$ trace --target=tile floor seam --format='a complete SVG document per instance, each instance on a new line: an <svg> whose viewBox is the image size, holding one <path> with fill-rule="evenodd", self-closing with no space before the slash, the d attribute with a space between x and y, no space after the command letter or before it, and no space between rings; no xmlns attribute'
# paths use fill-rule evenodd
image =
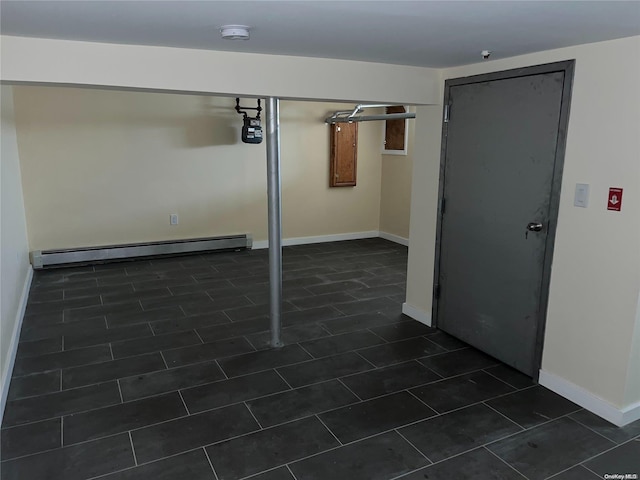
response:
<svg viewBox="0 0 640 480"><path fill-rule="evenodd" d="M136 431L174 421L187 418L192 415L186 414L180 414L180 415L158 422L151 423L135 428L128 430L127 429L114 433L110 433L106 435L92 438L78 442L73 443L68 445L68 446L85 444L86 443L112 437L126 433L128 431L134 432ZM104 408L116 406L123 405L123 404L115 404ZM87 413L93 410L82 412L78 413ZM77 414L75 413L65 416L75 415ZM124 404L128 403L132 402L125 402Z"/></svg>
<svg viewBox="0 0 640 480"><path fill-rule="evenodd" d="M580 464L574 464L576 465L572 465L558 472L544 478L544 480L551 480L556 477L576 467L578 467L582 465Z"/></svg>
<svg viewBox="0 0 640 480"><path fill-rule="evenodd" d="M264 428L260 421L257 418L253 412L250 407L247 403L247 401L242 402L242 403L249 412L260 428L260 430L264 430Z"/></svg>
<svg viewBox="0 0 640 480"><path fill-rule="evenodd" d="M318 416L322 413L313 415L336 440L342 447L343 443L335 434L326 424L320 417L321 416Z"/></svg>
<svg viewBox="0 0 640 480"><path fill-rule="evenodd" d="M75 352L80 350L108 345L111 343L125 342L129 341L138 340L144 338L150 338L153 336L151 335L141 337L137 336L129 338L115 342L109 341L105 341L101 343L92 344L59 350L54 352L47 353L34 355L27 355L20 358L35 358L47 355L51 355L56 353L71 352ZM45 338L39 339L32 341L45 340L52 339L57 337L49 337ZM145 324L145 322L135 324L136 326ZM120 327L108 329L112 331ZM70 335L61 336L59 337L64 339L64 337ZM133 355L133 356L143 355L142 354ZM85 364L81 364L77 366L81 366ZM62 345L64 348L64 341ZM32 372L35 373L41 373L39 372ZM100 331L95 333L101 333ZM128 358L127 356L122 358Z"/></svg>
<svg viewBox="0 0 640 480"><path fill-rule="evenodd" d="M111 342L108 343L109 347L111 356L111 360L115 360L114 356Z"/></svg>
<svg viewBox="0 0 640 480"><path fill-rule="evenodd" d="M447 351L443 353L450 353L457 352L468 348L470 347L465 346L453 349L447 348L439 344L437 345L441 347L439 348L443 348ZM429 340L433 343L437 343L429 338L429 336L423 336L422 338ZM491 365L488 367L483 367L486 368L491 368L497 365Z"/></svg>
<svg viewBox="0 0 640 480"><path fill-rule="evenodd" d="M122 403L128 403L139 400L151 398L176 392L179 390L187 390L193 388L200 387L228 380L233 380L253 375L257 373L263 373L269 370L264 370L266 371L254 372L234 377L216 380L211 382L202 383L160 392L129 400ZM68 392L102 384L135 377L141 374L136 374L123 377L119 377L116 379L107 380L93 384L83 385L63 390L64 392ZM166 368L144 373L154 374L179 369L185 367L183 366L179 366L177 367ZM44 394L18 398L15 401L34 398L41 396L54 394L63 392L50 392ZM59 418L58 416L54 416L39 420L32 421L21 424L22 425L30 424L53 418ZM186 366L193 366L215 361L216 360L207 360L193 364L184 365ZM73 412L73 414L80 413L87 411L99 409L104 407L97 407L99 408L85 410L81 412ZM322 383L332 379L315 382L318 383ZM4 427L1 429L12 428L19 425L8 427ZM251 399L252 400L261 397L256 397Z"/></svg>
<svg viewBox="0 0 640 480"><path fill-rule="evenodd" d="M287 363L267 368L260 370L252 371L245 373L241 375L237 375L229 377L229 379L233 379L246 376L253 374L262 373L273 369L289 367L295 366L306 363L312 361L319 360L315 358L311 358L306 360L294 362L295 363ZM266 351L267 350L259 350L261 351L243 353L236 355L221 358L221 360L229 359L242 356Z"/></svg>
<svg viewBox="0 0 640 480"><path fill-rule="evenodd" d="M120 397L121 403L124 404L124 401L122 392L120 384L119 379L116 379L116 382L117 384Z"/></svg>
<svg viewBox="0 0 640 480"><path fill-rule="evenodd" d="M300 344L303 342L298 342L294 344L298 345L298 346L306 353L312 358L310 359L316 360L322 358L326 358L324 357L316 357L313 355L305 348Z"/></svg>
<svg viewBox="0 0 640 480"><path fill-rule="evenodd" d="M434 462L424 453L406 437L405 437L397 428L393 430L404 440L416 451L429 462L429 465L433 464ZM423 468L425 467L420 467Z"/></svg>
<svg viewBox="0 0 640 480"><path fill-rule="evenodd" d="M425 406L431 410L432 410L437 413L436 414L435 416L439 416L449 412L440 412L430 405L425 401L420 398L415 394L409 390L409 388L403 389L402 392L405 392ZM468 406L472 406L473 404L471 405L466 405ZM415 387L410 387L410 388L414 388ZM432 417L427 417L430 418L434 418ZM464 408L466 407L462 407L460 408Z"/></svg>
<svg viewBox="0 0 640 480"><path fill-rule="evenodd" d="M186 451L174 454L147 462L139 463L139 464L123 468L95 476L87 478L86 480L95 480L107 477L114 474L132 470L136 468L155 463L159 462L163 460L173 458L178 456L196 451L201 449L204 447L197 447Z"/></svg>
<svg viewBox="0 0 640 480"><path fill-rule="evenodd" d="M573 412L568 415L571 420L586 428L596 434L605 439L618 445L620 445L619 443L614 440L605 436L605 435L592 428L584 423L579 421L579 420L572 417L569 415L572 415L579 412L581 410L577 410ZM629 440L633 440L633 437L632 439Z"/></svg>
<svg viewBox="0 0 640 480"><path fill-rule="evenodd" d="M293 471L291 469L289 464L287 464L286 467L289 472L292 476L294 480L297 480L297 478Z"/></svg>
<svg viewBox="0 0 640 480"><path fill-rule="evenodd" d="M162 351L159 351L160 355L161 358L164 364L165 368L165 370L161 370L161 371L165 371L170 370L168 366L168 364L166 360ZM125 377L123 378L127 378L129 377Z"/></svg>
<svg viewBox="0 0 640 480"><path fill-rule="evenodd" d="M279 367L275 368L272 370L277 373L275 374L278 375L287 386L291 390L295 390L287 380L278 370ZM309 385L304 385L302 386L306 387ZM323 383L321 382L316 382L319 383ZM300 387L295 387L298 388L302 388Z"/></svg>
<svg viewBox="0 0 640 480"><path fill-rule="evenodd" d="M200 447L204 452L206 458L213 473L216 480L219 480L219 476L218 476L212 461L211 460L209 455L205 447Z"/></svg>
<svg viewBox="0 0 640 480"><path fill-rule="evenodd" d="M590 472L599 477L600 477L600 475L582 463L576 464L580 466L581 466ZM634 471L633 473L635 473Z"/></svg>
<svg viewBox="0 0 640 480"><path fill-rule="evenodd" d="M382 366L377 366L372 362L367 359L357 351L353 351L353 353L354 353L367 363L372 366L374 370L377 370L385 367ZM399 362L397 363L401 363L403 362ZM345 352L348 353L350 352Z"/></svg>
<svg viewBox="0 0 640 480"><path fill-rule="evenodd" d="M528 430L528 428L526 428L507 416L507 415L499 411L488 404L487 402L496 399L494 398L490 399L484 400L481 403L493 411L506 419L518 427L521 428L521 431ZM552 419L548 418L547 421L552 421L556 419ZM532 428L534 427L529 427Z"/></svg>
<svg viewBox="0 0 640 480"><path fill-rule="evenodd" d="M143 322L146 323L148 325L152 333L152 336L156 337L156 333L151 323L152 322Z"/></svg>
<svg viewBox="0 0 640 480"><path fill-rule="evenodd" d="M608 442L614 443L614 445L608 448L581 461L575 465L580 465L597 475L599 475L595 472L594 472L585 465L585 463L590 461L599 456L609 452L628 443L635 441L635 439L633 438L619 444L615 444L615 442L611 441L612 440L606 439L610 441ZM631 473L636 473L635 471Z"/></svg>
<svg viewBox="0 0 640 480"><path fill-rule="evenodd" d="M378 328L376 327L371 327L364 330L372 334L376 337L385 342L379 345L385 345L391 343L392 343L381 336L372 331L372 328ZM409 337L406 339L417 338L415 337ZM372 348L375 346L371 347L364 347L367 348Z"/></svg>
<svg viewBox="0 0 640 480"><path fill-rule="evenodd" d="M493 444L503 441L507 439L524 433L551 423L567 417L576 412L571 412L557 417L521 430L504 436L498 439L492 440L474 448L485 447L489 447Z"/></svg>
<svg viewBox="0 0 640 480"><path fill-rule="evenodd" d="M334 380L336 380L345 388L355 396L360 402L364 402L365 400L363 399L347 385L343 382L341 378L337 378Z"/></svg>
<svg viewBox="0 0 640 480"><path fill-rule="evenodd" d="M241 405L247 402L289 391L285 389L285 391L267 395L261 397L257 397L220 406L205 410L195 412L191 414L182 415L159 422L152 423L131 429L130 432L135 432L150 427L154 427L162 424L171 422L190 417L196 416L200 414L207 413L233 406ZM69 445L79 445L85 443L115 436L124 433L123 431L74 443ZM310 414L303 417L293 419L266 427L264 430L271 428L278 427L283 425L301 420L314 416L316 414ZM204 446L208 446L255 433L257 431L252 431L207 444ZM318 413L321 414L326 413L334 409L329 409ZM94 409L77 413L85 413L91 411L98 410L100 409ZM133 401L124 402L124 404L131 403L138 400L131 400ZM107 408L116 405L123 405L121 404L114 404L103 408ZM36 454L42 452L36 452L25 456ZM153 395L154 397L164 395L164 394ZM76 415L75 411L74 413L68 415ZM53 417L57 419L61 417Z"/></svg>
<svg viewBox="0 0 640 480"><path fill-rule="evenodd" d="M248 334L243 335L242 338L243 338L253 347L255 351L267 350L267 349L271 347L257 348L260 346L258 345L253 343L249 337L252 335L262 334L267 332L259 332L255 334L254 333ZM286 330L286 327L285 329L282 330Z"/></svg>
<svg viewBox="0 0 640 480"><path fill-rule="evenodd" d="M363 399L362 401L376 400L386 396L396 394L402 392L407 392L419 400L428 407L435 411L437 414L436 416L444 415L450 413L472 406L480 404L486 401L490 401L505 396L516 393L516 391L509 392L492 397L449 410L442 412L437 411L436 409L425 402L414 394L411 390L439 383L443 380L447 380L466 375L467 373L452 377L448 377L409 387L392 392L387 392L376 396ZM375 369L337 378L335 379L340 380L349 376L354 376L360 374L365 374L379 369Z"/></svg>
<svg viewBox="0 0 640 480"><path fill-rule="evenodd" d="M482 371L487 374L498 380L514 389L514 391L518 391L523 390L532 386L534 386L537 384L531 385L529 385L525 387L519 388L514 385L511 384L505 380L500 378L488 371L490 368L494 368L494 366L490 366L492 367L485 367Z"/></svg>
<svg viewBox="0 0 640 480"><path fill-rule="evenodd" d="M522 476L524 480L529 480L529 477L528 477L523 473L518 470L512 465L498 455L496 454L485 446L483 445L481 448L486 451L491 455L520 475Z"/></svg>
<svg viewBox="0 0 640 480"><path fill-rule="evenodd" d="M133 442L131 431L128 431L128 436L130 443L133 455L134 461L135 466L138 466L137 455L136 457L135 448Z"/></svg>
<svg viewBox="0 0 640 480"><path fill-rule="evenodd" d="M314 323L320 327L320 329L326 331L328 336L333 336L334 334L329 331L321 322L323 322L324 321L319 321Z"/></svg>
<svg viewBox="0 0 640 480"><path fill-rule="evenodd" d="M60 417L60 444L61 448L65 446L64 441L64 416Z"/></svg>
<svg viewBox="0 0 640 480"><path fill-rule="evenodd" d="M296 463L333 451L337 450L343 447L346 447L359 442L394 431L395 428L380 432L349 442L333 447L327 449L316 453L293 460L285 464L276 465L273 469L277 468L281 466ZM263 473L262 471L257 473Z"/></svg>
<svg viewBox="0 0 640 480"><path fill-rule="evenodd" d="M222 374L224 375L224 379L228 380L229 379L228 375L224 371L221 366L218 360L219 359L215 359L213 360L219 369ZM212 383L216 383L214 382L209 382L198 386L206 385ZM218 380L221 381L223 380Z"/></svg>
<svg viewBox="0 0 640 480"><path fill-rule="evenodd" d="M153 374L170 370L174 370L182 367L175 367L171 368L164 368L141 373L108 379L92 383L84 384L69 388L63 389L56 391L16 398L11 401L15 401L49 395L57 393L68 392L102 384L134 377L141 375ZM68 367L71 368L79 368L87 366L95 366L105 362L98 362L100 363L82 365L75 367ZM57 370L53 370L48 372L42 372L45 373L54 372ZM13 377L16 378L24 378L24 376L20 377ZM152 352L156 354L161 352ZM114 360L109 360L106 362L110 362ZM62 386L62 378L61 380L61 388ZM61 378L62 376L62 369L61 371ZM200 362L205 364L206 362Z"/></svg>
<svg viewBox="0 0 640 480"><path fill-rule="evenodd" d="M190 416L191 414L183 397L181 390L179 390L177 391L183 405L187 413L187 416Z"/></svg>
<svg viewBox="0 0 640 480"><path fill-rule="evenodd" d="M62 418L66 416L75 415L95 410L99 410L103 408L106 408L118 405L122 405L122 403L114 403L106 405L96 408L92 408L76 412L72 412L61 415L57 415L40 419L16 424L8 427L4 427L0 430L4 430L9 428L22 427L29 425L59 418ZM53 393L59 393L58 391ZM34 398L33 396L28 398Z"/></svg>
<svg viewBox="0 0 640 480"><path fill-rule="evenodd" d="M290 388L295 389L316 385L327 382L333 380L339 380L347 376L343 376L341 377L332 377L323 379L309 383L302 384L295 387ZM352 375L356 375L360 373L368 373L378 369L373 369L357 372ZM277 367L273 369L279 374L281 373L277 369L282 367ZM283 379L286 383L286 379L280 375ZM238 378L237 376L232 378ZM394 391L390 393L395 393ZM383 394L383 396L388 394ZM350 352L345 352L348 353ZM291 365L287 366L288 367Z"/></svg>
<svg viewBox="0 0 640 480"><path fill-rule="evenodd" d="M130 404L139 401L172 394L176 393L180 393L178 389L170 392L163 392L145 397L135 399L122 402L105 405L100 407L71 412L61 415L44 418L7 427L2 428L2 430L10 428L21 427L59 418L78 415L113 407ZM153 425L163 423L188 416L189 415L181 415L171 419L143 426L132 430L133 431ZM85 441L74 443L73 445L84 443L101 438L107 438L112 436L115 434L110 434L104 436ZM242 402L235 402L235 403L202 411L196 413L202 413L206 411L214 410L234 405Z"/></svg>
<svg viewBox="0 0 640 480"><path fill-rule="evenodd" d="M64 445L35 452L30 453L9 459L0 461L0 463L4 463L35 456L38 455L55 451L70 447L104 439L111 438L116 436L121 435L126 432L117 432L119 433L110 434L106 436L95 439L86 440L81 442ZM61 436L63 433L61 431Z"/></svg>
<svg viewBox="0 0 640 480"><path fill-rule="evenodd" d="M248 475L245 477L241 477L234 480L251 480L252 478L256 478L266 473L274 472L280 468L286 467L286 463L282 465L278 465L274 467L270 467L265 470L255 473L250 474L252 475Z"/></svg>
<svg viewBox="0 0 640 480"><path fill-rule="evenodd" d="M221 409L227 407L239 405L243 403L250 402L287 393L299 389L306 388L306 386L298 387L293 389L270 393L259 397L256 397L226 405L200 411L193 414L194 415ZM291 419L265 427L264 429L280 426L317 415L320 415L348 406L358 405L359 401L355 401L341 406L331 408L314 413L310 413L303 416ZM321 383L327 383L336 379L332 379L313 385L317 385Z"/></svg>
<svg viewBox="0 0 640 480"><path fill-rule="evenodd" d="M199 333L195 327L193 330L198 338L200 340L201 344L205 344L207 342L204 342L204 341Z"/></svg>
<svg viewBox="0 0 640 480"><path fill-rule="evenodd" d="M422 466L418 468L411 471L400 474L399 476L393 477L388 480L400 480L405 477L421 470L425 468L434 466L452 459L462 456L471 452L478 449L485 448L486 445L477 445L468 449L432 463L429 465Z"/></svg>
<svg viewBox="0 0 640 480"><path fill-rule="evenodd" d="M250 341L247 334L243 335L235 338L240 338L246 341L249 345L254 351L255 352L261 351ZM252 352L247 352L250 353L254 353Z"/></svg>

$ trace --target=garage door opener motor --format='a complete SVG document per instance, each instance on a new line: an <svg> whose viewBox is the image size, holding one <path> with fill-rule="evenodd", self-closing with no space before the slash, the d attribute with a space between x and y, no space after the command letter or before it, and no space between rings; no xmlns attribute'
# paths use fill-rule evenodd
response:
<svg viewBox="0 0 640 480"><path fill-rule="evenodd" d="M237 113L243 115L242 142L252 144L260 144L262 141L262 131L260 115L262 108L260 99L257 100L257 107L240 107L240 98L236 98L236 105L235 109ZM256 110L258 114L254 117L250 117L245 110Z"/></svg>

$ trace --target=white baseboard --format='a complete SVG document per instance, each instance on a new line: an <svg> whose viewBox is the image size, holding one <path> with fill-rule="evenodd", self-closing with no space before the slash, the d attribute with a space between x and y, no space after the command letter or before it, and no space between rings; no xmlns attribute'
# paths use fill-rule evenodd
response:
<svg viewBox="0 0 640 480"><path fill-rule="evenodd" d="M388 240L405 246L409 246L409 239L404 237L403 237L393 234L381 231L379 233L379 237Z"/></svg>
<svg viewBox="0 0 640 480"><path fill-rule="evenodd" d="M282 240L283 246L299 245L330 242L352 240L371 238L375 238L379 236L379 231L365 231L363 232L358 232L305 237L296 237L286 238ZM268 240L263 240L261 241L254 241L253 244L252 249L261 249L268 248Z"/></svg>
<svg viewBox="0 0 640 480"><path fill-rule="evenodd" d="M33 275L33 270L30 264L27 273L20 298L13 331L7 357L4 362L4 368L2 372L1 392L0 401L0 423L1 425L6 403L11 379L16 357L19 338L26 308Z"/></svg>
<svg viewBox="0 0 640 480"><path fill-rule="evenodd" d="M583 388L565 379L556 375L540 369L539 384L566 398L615 425L620 427L640 419L640 402L628 406L621 409L604 400Z"/></svg>
<svg viewBox="0 0 640 480"><path fill-rule="evenodd" d="M428 326L432 326L432 321L431 314L409 304L405 302L402 305L402 313Z"/></svg>

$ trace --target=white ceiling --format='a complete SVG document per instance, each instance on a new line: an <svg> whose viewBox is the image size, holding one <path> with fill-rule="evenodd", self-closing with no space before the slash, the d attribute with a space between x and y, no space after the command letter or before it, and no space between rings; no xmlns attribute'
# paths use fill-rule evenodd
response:
<svg viewBox="0 0 640 480"><path fill-rule="evenodd" d="M56 1L2 0L0 4L0 33L10 35L115 43L151 45L347 59L420 66L443 67L481 62L480 50L493 50L492 60L531 52L640 34L640 1L371 1L341 0L278 1L270 0L246 1ZM221 40L218 29L223 24L245 24L252 27L250 41Z"/></svg>

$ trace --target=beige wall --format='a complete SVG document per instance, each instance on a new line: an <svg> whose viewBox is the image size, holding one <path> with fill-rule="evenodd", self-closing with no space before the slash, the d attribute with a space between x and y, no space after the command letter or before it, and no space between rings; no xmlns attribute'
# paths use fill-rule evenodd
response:
<svg viewBox="0 0 640 480"><path fill-rule="evenodd" d="M407 155L382 155L382 172L380 218L380 231L401 237L405 239L409 239L411 196L411 185L413 162L415 120L407 120L408 132ZM384 122L380 122L381 126L381 140L384 133ZM409 111L415 110L411 106Z"/></svg>
<svg viewBox="0 0 640 480"><path fill-rule="evenodd" d="M414 154L411 194L409 250L407 281L406 304L421 314L422 320L430 319L431 315L437 211L440 157L439 159L442 105L418 106L416 112Z"/></svg>
<svg viewBox="0 0 640 480"><path fill-rule="evenodd" d="M241 117L232 109L236 102L231 98L51 87L19 86L14 89L30 247L35 250L244 233L252 233L257 241L267 239L266 202L266 145L247 145L240 142ZM283 232L284 238L379 230L381 160L379 123L359 124L358 185L352 188L328 188L329 127L322 121L331 110L344 109L344 105L307 102L281 102ZM169 216L173 212L179 214L179 226L169 226Z"/></svg>
<svg viewBox="0 0 640 480"><path fill-rule="evenodd" d="M137 45L124 45L6 36L0 36L1 61L0 77L3 81L77 85L192 92L231 95L275 96L279 98L414 104L428 104L437 101L437 70L428 68L344 60L217 51ZM348 81L336 81L337 76Z"/></svg>
<svg viewBox="0 0 640 480"><path fill-rule="evenodd" d="M640 131L640 37L624 39L578 46L444 70L443 79L576 58L576 66L549 301L542 369L575 385L618 408L640 401L638 388L626 390L630 368L639 369L630 361L640 286ZM440 108L422 107L416 128L416 147L414 171L407 303L428 313L431 309L434 241L440 141L432 137L430 142L425 137L435 129L440 130ZM622 213L606 211L607 189L611 186L625 188ZM591 184L590 205L585 209L573 207L574 188L577 182Z"/></svg>
<svg viewBox="0 0 640 480"><path fill-rule="evenodd" d="M3 85L0 90L1 117L0 138L0 208L1 212L0 223L0 309L1 313L0 330L0 372L2 376L0 386L1 390L0 419L4 411L8 382L11 373L9 370L12 366L12 352L16 345L13 341L21 320L24 297L28 292L31 270L29 264L27 238L20 169L14 119L12 87Z"/></svg>

